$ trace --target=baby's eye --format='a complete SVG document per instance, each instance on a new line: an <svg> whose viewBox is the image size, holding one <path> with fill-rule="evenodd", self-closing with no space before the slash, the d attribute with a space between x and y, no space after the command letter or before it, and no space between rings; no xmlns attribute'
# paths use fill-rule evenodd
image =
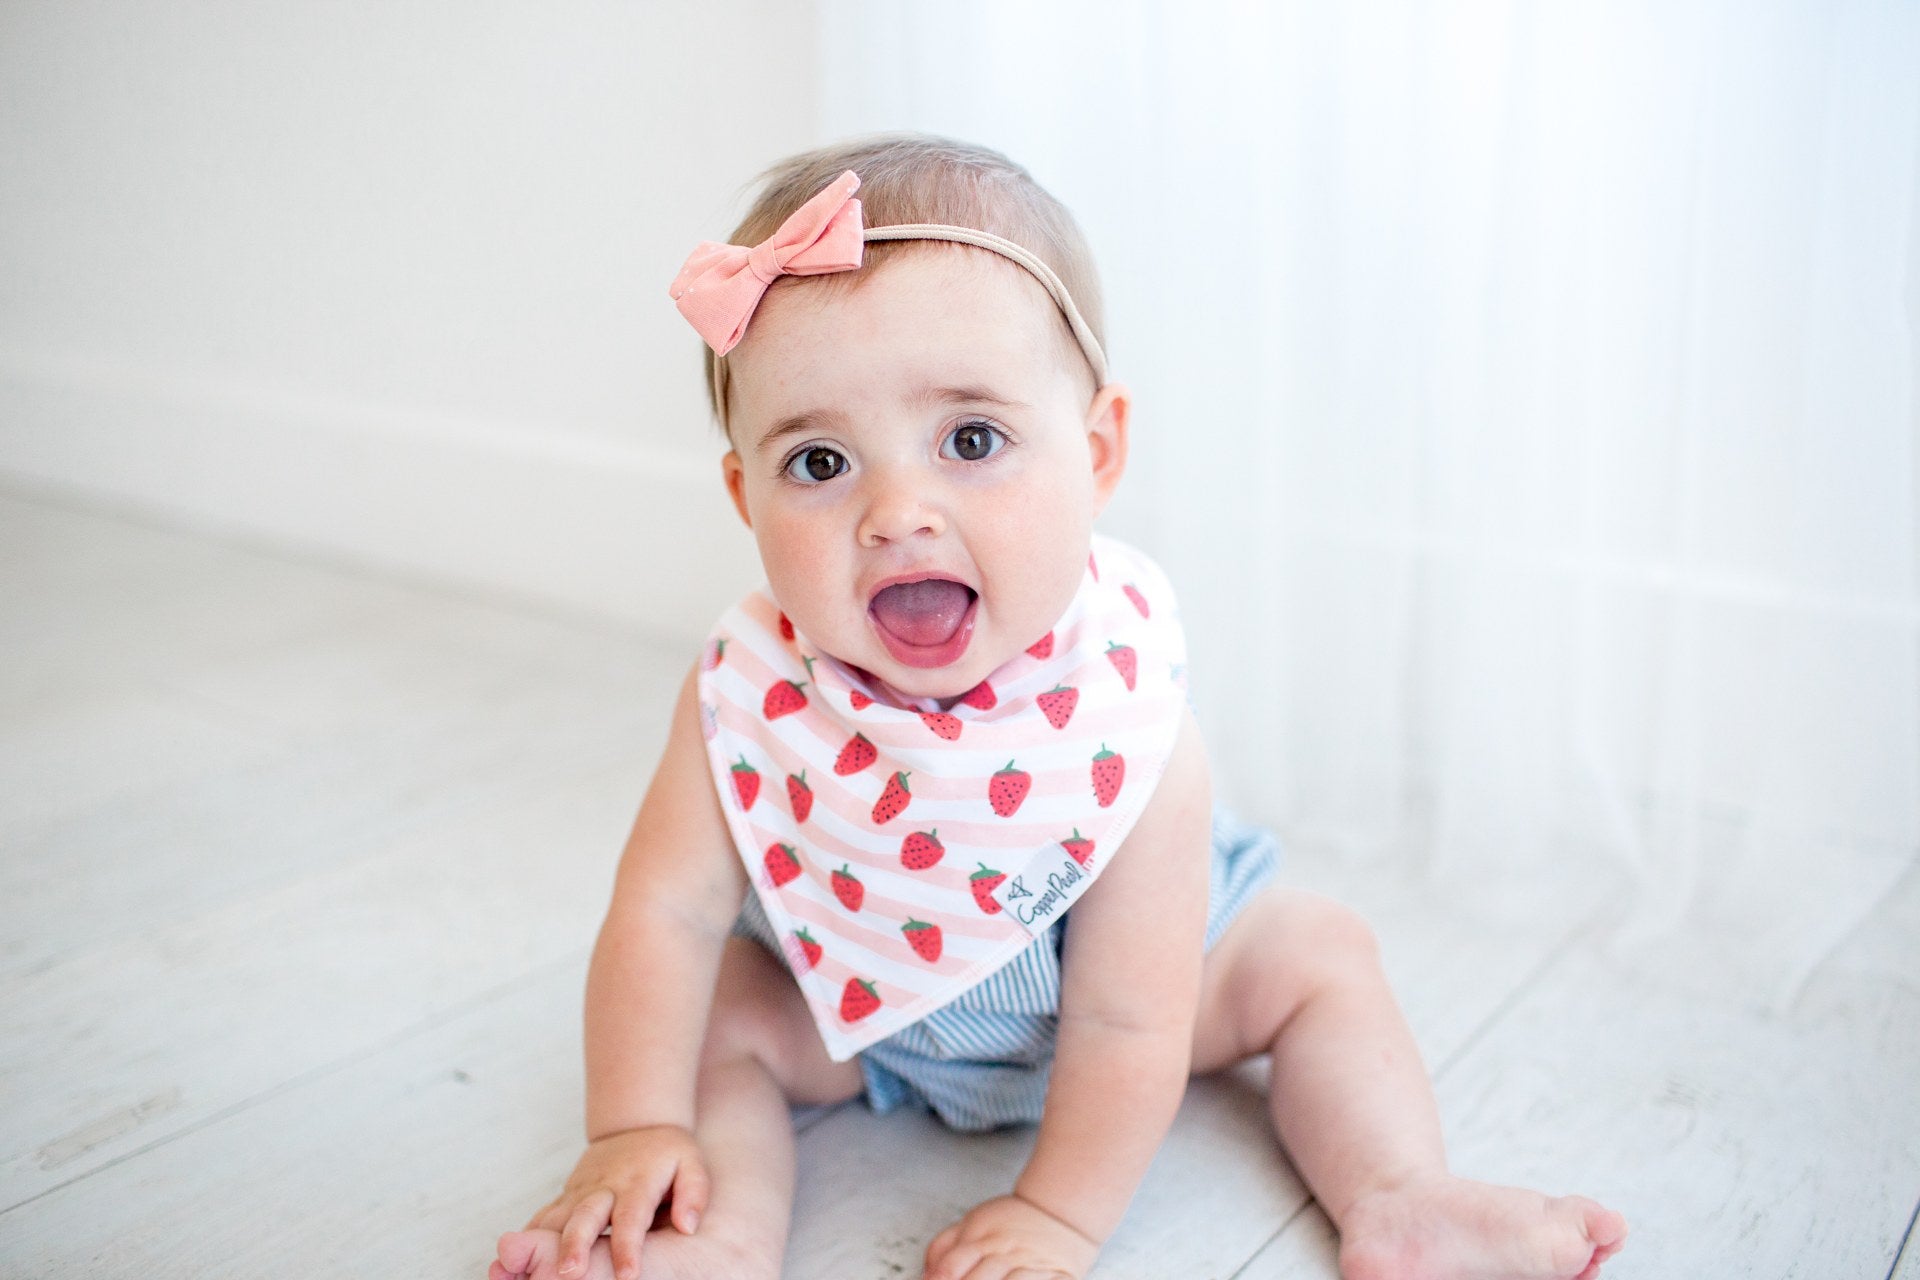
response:
<svg viewBox="0 0 1920 1280"><path fill-rule="evenodd" d="M962 424L946 438L945 444L953 446L950 452L943 444L942 455L966 461L979 461L991 456L1005 446L1006 438L997 428L985 422L976 421Z"/></svg>
<svg viewBox="0 0 1920 1280"><path fill-rule="evenodd" d="M811 485L829 480L846 471L848 466L845 457L836 450L823 446L812 446L799 451L786 463L785 472L788 477L800 483Z"/></svg>

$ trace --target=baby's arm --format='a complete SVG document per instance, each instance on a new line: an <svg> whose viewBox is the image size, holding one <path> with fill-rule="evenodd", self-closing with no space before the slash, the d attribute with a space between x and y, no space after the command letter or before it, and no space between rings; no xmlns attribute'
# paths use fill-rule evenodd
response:
<svg viewBox="0 0 1920 1280"><path fill-rule="evenodd" d="M692 1232L707 1196L707 1177L692 1136L696 1071L722 950L748 886L744 870L733 850L708 769L699 721L695 674L690 672L682 688L664 753L634 825L618 869L610 905L592 956L586 991L585 1030L587 1148L561 1194L527 1224L564 1231L562 1263L584 1262L594 1240L611 1224L614 1264L624 1274L637 1267L641 1240L671 1187L673 1225Z"/></svg>
<svg viewBox="0 0 1920 1280"><path fill-rule="evenodd" d="M1211 778L1197 726L1188 712L1166 772L1126 843L1072 911L1065 947L1060 1021L1053 1071L1034 1151L1011 1196L986 1202L934 1239L928 1250L929 1278L962 1277L990 1256L1082 1276L1119 1221L1177 1111L1188 1079L1204 948L1211 824Z"/></svg>

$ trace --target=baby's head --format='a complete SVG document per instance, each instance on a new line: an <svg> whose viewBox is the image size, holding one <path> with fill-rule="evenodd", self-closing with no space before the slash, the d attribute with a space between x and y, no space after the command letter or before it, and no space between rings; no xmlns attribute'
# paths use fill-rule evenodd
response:
<svg viewBox="0 0 1920 1280"><path fill-rule="evenodd" d="M799 632L822 651L912 696L954 700L1047 633L1063 614L1085 574L1092 523L1124 471L1129 403L1124 389L1105 380L1097 282L1090 254L1069 213L1017 166L992 151L934 138L889 135L810 152L777 166L731 242L759 246L849 170L858 176L860 210L843 209L848 182L814 208L861 219L867 229L934 223L933 239L874 239L821 274L775 278L730 349L706 354L715 410L732 446L722 464L729 493L756 537L773 595ZM986 233L987 247L948 238L952 227Z"/></svg>
<svg viewBox="0 0 1920 1280"><path fill-rule="evenodd" d="M1039 258L1059 279L1100 346L1105 346L1101 288L1091 250L1070 212L1020 166L998 152L968 143L923 134L885 134L851 140L791 156L763 173L757 197L727 242L751 246L767 240L794 212L849 170L860 176L859 197L866 229L924 223L969 228L1005 238ZM900 255L912 253L927 242L881 240L868 244L860 271L807 278L809 286L829 293L850 289ZM707 347L704 353L710 402L720 426L734 443L729 411L732 362ZM1063 361L1087 363L1063 314L1049 301L1046 308L1056 313ZM793 289L798 278L776 281L774 290ZM1094 388L1092 369L1086 369L1090 396Z"/></svg>

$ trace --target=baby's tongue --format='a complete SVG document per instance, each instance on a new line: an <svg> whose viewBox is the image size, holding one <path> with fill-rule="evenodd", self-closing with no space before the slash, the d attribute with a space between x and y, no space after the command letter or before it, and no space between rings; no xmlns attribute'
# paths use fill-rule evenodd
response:
<svg viewBox="0 0 1920 1280"><path fill-rule="evenodd" d="M928 580L889 586L875 596L869 607L880 623L895 636L911 645L928 646L944 643L956 633L971 601L971 592L963 584L947 580Z"/></svg>

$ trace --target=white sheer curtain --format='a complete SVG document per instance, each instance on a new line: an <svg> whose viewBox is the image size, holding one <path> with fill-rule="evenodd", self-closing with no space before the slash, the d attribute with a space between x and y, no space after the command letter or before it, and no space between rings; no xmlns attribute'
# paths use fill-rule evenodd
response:
<svg viewBox="0 0 1920 1280"><path fill-rule="evenodd" d="M1636 932L1711 938L1716 953L1760 962L1781 995L1913 864L1920 839L1920 628L1915 391L1920 130L1920 6L1910 2L1509 4L1460 0L1229 6L1187 3L903 5L829 0L821 23L826 135L915 127L988 142L1019 158L1076 210L1103 260L1116 371L1138 391L1134 465L1107 527L1155 551L1185 594L1197 697L1225 798L1302 847L1396 860L1483 888L1610 865L1637 885Z"/></svg>

